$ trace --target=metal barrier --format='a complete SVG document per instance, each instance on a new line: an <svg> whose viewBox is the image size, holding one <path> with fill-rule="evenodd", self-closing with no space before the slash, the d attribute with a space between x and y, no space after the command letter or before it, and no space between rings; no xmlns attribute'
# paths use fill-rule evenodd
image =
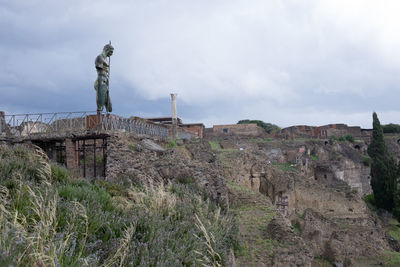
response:
<svg viewBox="0 0 400 267"><path fill-rule="evenodd" d="M90 111L88 112L67 112L47 113L25 114L5 115L4 118L0 118L0 134L4 133L15 136L29 136L37 134L48 134L85 132L94 128L97 130L122 130L128 132L133 132L139 134L145 134L168 139L168 126L158 124L136 117L128 119L110 114L102 114L98 118L96 111Z"/></svg>
<svg viewBox="0 0 400 267"><path fill-rule="evenodd" d="M7 132L7 134L18 136L29 136L33 134L46 133L59 133L64 132L85 131L87 127L86 117L91 113L97 113L95 112L58 112L56 113L47 113L25 114L5 115L0 132Z"/></svg>
<svg viewBox="0 0 400 267"><path fill-rule="evenodd" d="M162 138L167 139L169 134L169 130L167 126L154 123L137 117L129 118L129 119L113 116L102 115L102 125L105 130L123 130L127 132L133 132L139 134L144 134L153 136L157 136Z"/></svg>

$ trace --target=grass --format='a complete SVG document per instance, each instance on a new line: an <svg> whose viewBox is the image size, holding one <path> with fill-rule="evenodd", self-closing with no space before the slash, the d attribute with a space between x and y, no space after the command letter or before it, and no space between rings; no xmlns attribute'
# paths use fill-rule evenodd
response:
<svg viewBox="0 0 400 267"><path fill-rule="evenodd" d="M59 166L50 164L45 155L40 151L34 152L22 146L8 147L0 146L0 266L192 266L198 266L204 264L212 266L224 266L230 249L238 246L237 227L232 216L224 212L214 203L210 201L188 179L181 179L179 183L148 187L102 181L91 181L71 178L67 170Z"/></svg>
<svg viewBox="0 0 400 267"><path fill-rule="evenodd" d="M389 224L389 228L387 230L387 234L391 237L400 242L400 231L399 222L397 220L393 219L392 219Z"/></svg>
<svg viewBox="0 0 400 267"><path fill-rule="evenodd" d="M212 150L220 150L221 148L220 144L216 141L209 141L209 143L211 147Z"/></svg>
<svg viewBox="0 0 400 267"><path fill-rule="evenodd" d="M316 161L320 158L316 155L311 155L311 158Z"/></svg>
<svg viewBox="0 0 400 267"><path fill-rule="evenodd" d="M255 143L268 143L272 141L272 139L270 138L260 139L262 138L254 139L253 138L249 140L250 142Z"/></svg>
<svg viewBox="0 0 400 267"><path fill-rule="evenodd" d="M129 146L129 147L132 151L136 151L135 144L133 143L132 142Z"/></svg>
<svg viewBox="0 0 400 267"><path fill-rule="evenodd" d="M172 138L170 138L169 137L168 142L166 145L167 148L172 148L177 146L176 140Z"/></svg>
<svg viewBox="0 0 400 267"><path fill-rule="evenodd" d="M229 168L233 167L233 160L237 158L240 155L241 151L237 149L220 149L216 154L219 160L225 168Z"/></svg>
<svg viewBox="0 0 400 267"><path fill-rule="evenodd" d="M316 256L315 258L314 256L314 261L320 265L317 266L326 267L333 267L334 265L324 256Z"/></svg>
<svg viewBox="0 0 400 267"><path fill-rule="evenodd" d="M278 245L277 241L265 237L268 224L276 215L276 208L273 206L269 206L262 202L257 203L256 201L265 198L258 192L256 192L244 186L239 185L231 181L227 181L227 187L236 194L240 195L240 198L248 198L248 203L239 202L234 205L231 205L230 207L236 218L241 230L241 239L240 246L235 250L235 254L238 258L239 264L246 264L246 266L256 266L258 260L261 258L269 255L273 257L274 249Z"/></svg>
<svg viewBox="0 0 400 267"><path fill-rule="evenodd" d="M290 163L273 163L273 165L279 167L282 171L289 172L295 172L297 171L296 166Z"/></svg>
<svg viewBox="0 0 400 267"><path fill-rule="evenodd" d="M392 267L396 267L400 266L400 253L398 252L388 251L384 251L383 258L384 266Z"/></svg>
<svg viewBox="0 0 400 267"><path fill-rule="evenodd" d="M235 190L236 191L244 193L251 195L253 195L257 194L256 192L244 186L242 186L230 180L226 180L227 186Z"/></svg>

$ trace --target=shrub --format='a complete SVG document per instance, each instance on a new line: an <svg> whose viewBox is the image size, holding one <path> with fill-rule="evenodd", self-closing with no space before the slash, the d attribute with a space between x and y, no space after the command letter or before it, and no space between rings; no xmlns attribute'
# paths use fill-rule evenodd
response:
<svg viewBox="0 0 400 267"><path fill-rule="evenodd" d="M172 148L177 146L176 141L175 139L171 138L169 138L169 142L167 144L167 148Z"/></svg>
<svg viewBox="0 0 400 267"><path fill-rule="evenodd" d="M354 138L353 135L349 134L347 135L344 136L344 137L346 141L353 143L354 142Z"/></svg>
<svg viewBox="0 0 400 267"><path fill-rule="evenodd" d="M133 151L135 151L135 144L133 143L132 142L129 146L129 148Z"/></svg>
<svg viewBox="0 0 400 267"><path fill-rule="evenodd" d="M365 195L363 198L367 205L371 210L377 210L375 200L374 198L374 194L373 193L371 194Z"/></svg>
<svg viewBox="0 0 400 267"><path fill-rule="evenodd" d="M274 132L276 132L280 130L280 127L274 124L264 122L260 120L241 120L236 124L249 124L254 123L258 125L259 127L263 128L266 133L270 134Z"/></svg>
<svg viewBox="0 0 400 267"><path fill-rule="evenodd" d="M64 167L56 164L51 164L51 175L52 181L61 183L65 183L68 179L69 175L69 171Z"/></svg>
<svg viewBox="0 0 400 267"><path fill-rule="evenodd" d="M366 166L371 166L372 162L372 161L371 157L367 155L363 155L362 158L363 164Z"/></svg>
<svg viewBox="0 0 400 267"><path fill-rule="evenodd" d="M221 148L220 144L216 141L209 141L209 143L211 147L212 150L220 150Z"/></svg>

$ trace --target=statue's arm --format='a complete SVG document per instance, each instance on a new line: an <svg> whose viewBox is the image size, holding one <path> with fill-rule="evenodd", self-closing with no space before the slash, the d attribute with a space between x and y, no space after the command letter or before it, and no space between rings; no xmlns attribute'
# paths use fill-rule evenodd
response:
<svg viewBox="0 0 400 267"><path fill-rule="evenodd" d="M108 65L105 59L100 55L96 58L95 63L95 67L98 69L107 70Z"/></svg>

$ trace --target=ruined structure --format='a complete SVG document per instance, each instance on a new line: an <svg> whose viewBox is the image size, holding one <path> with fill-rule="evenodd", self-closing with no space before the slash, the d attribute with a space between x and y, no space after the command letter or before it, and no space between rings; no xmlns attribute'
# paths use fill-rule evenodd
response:
<svg viewBox="0 0 400 267"><path fill-rule="evenodd" d="M221 136L219 137L235 135L239 136L260 137L265 136L266 134L264 130L256 124L232 124L230 125L214 125L213 128L206 129L205 133L209 137L214 137Z"/></svg>
<svg viewBox="0 0 400 267"><path fill-rule="evenodd" d="M351 135L356 138L367 139L371 138L372 130L368 129L363 129L358 126L348 126L345 124L328 124L330 125L318 126L320 127L313 126L301 125L284 128L276 134L276 138L277 137L288 139L303 138L329 138L330 136L334 136L339 137L347 135Z"/></svg>

